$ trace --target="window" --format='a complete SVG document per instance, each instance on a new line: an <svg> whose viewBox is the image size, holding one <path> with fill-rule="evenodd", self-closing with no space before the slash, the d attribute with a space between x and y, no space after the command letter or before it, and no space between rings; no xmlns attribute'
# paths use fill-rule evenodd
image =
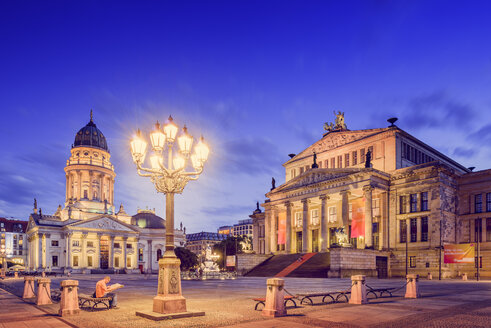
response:
<svg viewBox="0 0 491 328"><path fill-rule="evenodd" d="M427 242L428 240L428 217L422 217L421 220L421 241L423 242Z"/></svg>
<svg viewBox="0 0 491 328"><path fill-rule="evenodd" d="M120 249L121 247L119 241L118 243L114 243L114 248L117 249L115 248Z"/></svg>
<svg viewBox="0 0 491 328"><path fill-rule="evenodd" d="M364 163L366 158L365 153L365 149L360 149L360 163Z"/></svg>
<svg viewBox="0 0 491 328"><path fill-rule="evenodd" d="M328 221L331 222L336 222L337 220L336 207L334 206L332 206L328 208Z"/></svg>
<svg viewBox="0 0 491 328"><path fill-rule="evenodd" d="M127 249L132 249L132 244L131 243L127 243L126 246Z"/></svg>
<svg viewBox="0 0 491 328"><path fill-rule="evenodd" d="M491 212L491 193L487 193L486 196L486 210L487 212Z"/></svg>
<svg viewBox="0 0 491 328"><path fill-rule="evenodd" d="M352 165L357 165L357 151L353 151L352 154L352 163L353 161Z"/></svg>
<svg viewBox="0 0 491 328"><path fill-rule="evenodd" d="M335 157L331 158L331 168L335 168L335 158L333 158Z"/></svg>
<svg viewBox="0 0 491 328"><path fill-rule="evenodd" d="M410 219L410 241L412 242L416 242L417 240L417 219L413 218L414 219Z"/></svg>
<svg viewBox="0 0 491 328"><path fill-rule="evenodd" d="M304 171L304 168L302 167L300 167L300 173L301 175Z"/></svg>
<svg viewBox="0 0 491 328"><path fill-rule="evenodd" d="M59 245L59 241L57 240L51 240L51 246L54 247L58 247Z"/></svg>
<svg viewBox="0 0 491 328"><path fill-rule="evenodd" d="M302 225L302 218L303 220L302 212L296 212L295 215L295 219L296 227L301 227Z"/></svg>
<svg viewBox="0 0 491 328"><path fill-rule="evenodd" d="M58 256L52 256L52 267L58 267Z"/></svg>
<svg viewBox="0 0 491 328"><path fill-rule="evenodd" d="M320 168L322 168L322 163L323 165L322 161L319 161L318 166Z"/></svg>
<svg viewBox="0 0 491 328"><path fill-rule="evenodd" d="M156 259L158 262L161 257L162 259L162 250L160 249L157 250L157 255Z"/></svg>
<svg viewBox="0 0 491 328"><path fill-rule="evenodd" d="M400 196L399 198L399 202L400 214L402 214L406 213L405 208L405 196Z"/></svg>
<svg viewBox="0 0 491 328"><path fill-rule="evenodd" d="M410 194L410 212L417 212L417 194Z"/></svg>
<svg viewBox="0 0 491 328"><path fill-rule="evenodd" d="M428 192L422 192L421 195L421 211L427 211L428 209Z"/></svg>
<svg viewBox="0 0 491 328"><path fill-rule="evenodd" d="M126 264L127 268L131 268L131 257L127 257L127 266Z"/></svg>
<svg viewBox="0 0 491 328"><path fill-rule="evenodd" d="M480 219L475 219L475 236L474 241L478 242L482 242L482 219L478 218Z"/></svg>
<svg viewBox="0 0 491 328"><path fill-rule="evenodd" d="M416 268L416 256L410 256L409 259L410 268Z"/></svg>
<svg viewBox="0 0 491 328"><path fill-rule="evenodd" d="M87 259L87 263L88 267L92 267L93 266L92 257L93 256L88 256Z"/></svg>
<svg viewBox="0 0 491 328"><path fill-rule="evenodd" d="M329 164L328 166L329 162L327 159L324 161L324 166L325 168L329 168Z"/></svg>
<svg viewBox="0 0 491 328"><path fill-rule="evenodd" d="M87 247L91 247L90 248L94 247L93 241L87 241Z"/></svg>
<svg viewBox="0 0 491 328"><path fill-rule="evenodd" d="M88 197L88 191L86 190L84 190L84 198L87 199Z"/></svg>
<svg viewBox="0 0 491 328"><path fill-rule="evenodd" d="M372 223L372 237L373 245L374 249L378 249L379 245L379 239L378 228L379 230L378 224L379 223L376 222Z"/></svg>
<svg viewBox="0 0 491 328"><path fill-rule="evenodd" d="M349 167L350 165L350 154L348 153L346 154L345 155L345 167Z"/></svg>
<svg viewBox="0 0 491 328"><path fill-rule="evenodd" d="M314 209L312 210L311 211L311 224L314 225L319 225L319 220L318 209Z"/></svg>
<svg viewBox="0 0 491 328"><path fill-rule="evenodd" d="M21 250L19 250L18 253L18 255L23 255L23 251Z"/></svg>
<svg viewBox="0 0 491 328"><path fill-rule="evenodd" d="M376 199L372 199L372 212L373 216L380 216L380 199L378 198L374 198Z"/></svg>
<svg viewBox="0 0 491 328"><path fill-rule="evenodd" d="M143 248L139 248L138 255L138 261L141 261L139 262L143 261Z"/></svg>
<svg viewBox="0 0 491 328"><path fill-rule="evenodd" d="M486 241L491 241L491 218L487 218L486 221L486 232L487 236L486 237Z"/></svg>
<svg viewBox="0 0 491 328"><path fill-rule="evenodd" d="M79 263L78 265L78 256L73 256L73 265L74 267L78 267Z"/></svg>
<svg viewBox="0 0 491 328"><path fill-rule="evenodd" d="M369 145L368 150L371 154L371 160L375 159L374 148L373 146L370 146Z"/></svg>
<svg viewBox="0 0 491 328"><path fill-rule="evenodd" d="M482 194L479 194L475 195L475 213L481 213L482 211Z"/></svg>
<svg viewBox="0 0 491 328"><path fill-rule="evenodd" d="M342 168L343 167L342 164L342 155L339 155L337 158L337 166L338 168Z"/></svg>
<svg viewBox="0 0 491 328"><path fill-rule="evenodd" d="M295 169L291 169L291 178L294 178L295 176Z"/></svg>
<svg viewBox="0 0 491 328"><path fill-rule="evenodd" d="M405 243L407 240L407 225L405 220L400 220L400 243Z"/></svg>
<svg viewBox="0 0 491 328"><path fill-rule="evenodd" d="M115 268L119 268L120 264L119 266L119 257L115 257L114 260L114 266Z"/></svg>
<svg viewBox="0 0 491 328"><path fill-rule="evenodd" d="M74 240L72 243L72 246L75 247L79 247L80 246L80 242L78 240Z"/></svg>

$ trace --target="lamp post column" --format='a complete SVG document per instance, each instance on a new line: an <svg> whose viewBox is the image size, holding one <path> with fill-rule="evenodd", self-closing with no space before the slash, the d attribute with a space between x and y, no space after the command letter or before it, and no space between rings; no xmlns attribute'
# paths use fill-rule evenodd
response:
<svg viewBox="0 0 491 328"><path fill-rule="evenodd" d="M186 312L186 300L182 295L180 275L180 261L174 253L174 193L168 192L170 193L166 193L166 240L164 257L159 260L158 294L153 300L153 311L160 313L167 313Z"/></svg>

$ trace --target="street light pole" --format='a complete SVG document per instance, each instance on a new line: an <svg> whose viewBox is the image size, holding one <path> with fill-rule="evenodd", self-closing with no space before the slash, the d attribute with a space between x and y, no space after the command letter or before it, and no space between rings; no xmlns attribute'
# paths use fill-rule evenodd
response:
<svg viewBox="0 0 491 328"><path fill-rule="evenodd" d="M147 143L143 138L139 129L130 144L133 160L137 168L137 173L141 176L150 178L157 191L165 194L166 222L166 238L164 255L159 261L159 270L157 295L153 300L153 312L165 314L186 312L186 301L182 294L180 272L180 262L174 251L174 197L176 193L181 194L188 181L197 180L202 171L210 150L202 137L194 148L195 152L191 156L191 149L193 142L193 137L189 135L186 126L182 128L182 133L177 137L178 128L170 115L162 130L160 123L156 123L154 131L149 134L154 155L150 156L150 168L143 167L147 149ZM173 151L174 142L177 141L179 148L178 154ZM164 150L167 144L167 165L164 164ZM187 171L190 165L194 170Z"/></svg>

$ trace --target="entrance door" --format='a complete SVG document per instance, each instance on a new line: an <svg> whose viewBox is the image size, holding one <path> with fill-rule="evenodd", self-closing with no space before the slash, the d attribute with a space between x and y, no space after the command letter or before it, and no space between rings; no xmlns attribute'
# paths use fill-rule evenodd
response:
<svg viewBox="0 0 491 328"><path fill-rule="evenodd" d="M320 230L316 229L312 231L312 252L318 252L319 250L319 231Z"/></svg>
<svg viewBox="0 0 491 328"><path fill-rule="evenodd" d="M387 257L381 256L377 256L376 259L376 267L378 275L378 278L387 278L388 276L388 261Z"/></svg>
<svg viewBox="0 0 491 328"><path fill-rule="evenodd" d="M108 269L109 263L109 241L107 237L101 237L100 242L100 268L103 269Z"/></svg>
<svg viewBox="0 0 491 328"><path fill-rule="evenodd" d="M298 232L296 232L296 249L297 253L301 253L302 251L302 232L300 231Z"/></svg>

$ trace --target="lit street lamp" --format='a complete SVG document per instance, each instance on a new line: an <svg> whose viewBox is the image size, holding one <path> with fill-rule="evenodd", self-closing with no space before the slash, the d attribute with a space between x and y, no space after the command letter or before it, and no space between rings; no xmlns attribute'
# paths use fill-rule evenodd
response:
<svg viewBox="0 0 491 328"><path fill-rule="evenodd" d="M180 261L176 256L174 250L174 194L181 194L188 181L197 179L202 172L204 164L208 158L209 150L202 136L194 148L195 153L191 154L193 138L188 132L185 125L181 133L177 136L178 128L170 115L163 127L157 122L155 126L155 130L150 133L150 139L153 153L150 157L150 168L143 167L147 149L147 143L143 138L139 129L130 144L133 160L137 167L137 173L141 176L150 178L157 191L166 195L166 239L164 256L159 261L158 292L153 302L153 311L159 313L171 313L186 312L186 300L182 295L180 273ZM164 151L167 151L167 160L164 164ZM178 151L174 147L176 140L179 147Z"/></svg>

